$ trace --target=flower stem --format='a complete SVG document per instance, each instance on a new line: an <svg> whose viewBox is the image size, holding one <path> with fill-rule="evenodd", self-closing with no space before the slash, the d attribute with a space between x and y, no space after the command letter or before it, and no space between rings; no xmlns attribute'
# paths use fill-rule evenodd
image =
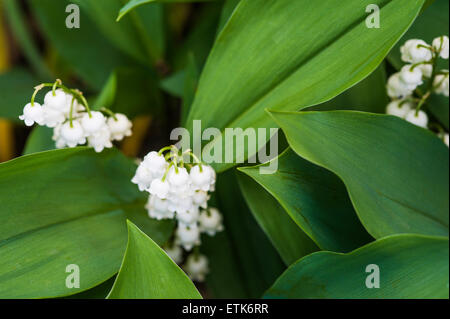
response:
<svg viewBox="0 0 450 319"><path fill-rule="evenodd" d="M69 119L70 127L73 128L73 108L75 97L72 97L70 111L69 115Z"/></svg>
<svg viewBox="0 0 450 319"><path fill-rule="evenodd" d="M104 107L102 107L101 110L102 111L108 114L109 115L117 122L118 120L115 114L115 113L108 109Z"/></svg>

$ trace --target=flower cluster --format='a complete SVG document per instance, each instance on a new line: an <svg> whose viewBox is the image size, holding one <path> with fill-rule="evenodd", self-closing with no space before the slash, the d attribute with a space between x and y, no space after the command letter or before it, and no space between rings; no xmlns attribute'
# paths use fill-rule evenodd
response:
<svg viewBox="0 0 450 319"><path fill-rule="evenodd" d="M149 217L160 220L165 219L177 219L177 225L173 242L165 247L166 253L178 264L182 263L183 249L190 252L194 247L198 248L201 242L201 234L205 233L212 236L223 230L222 216L216 208L208 207L209 194L215 190L216 173L211 166L201 163L197 157L189 150L183 153L174 146L170 146L162 149L158 152L153 151L146 155L139 165L132 182L138 185L139 189L150 193L146 207ZM188 274L194 280L202 281L209 270L207 257L200 255L196 249L186 260L185 269ZM189 164L191 158L195 160L195 164Z"/></svg>
<svg viewBox="0 0 450 319"><path fill-rule="evenodd" d="M390 77L387 84L387 92L392 101L387 105L386 113L392 115L402 118L409 122L424 128L429 128L429 116L421 109L432 94L441 94L447 97L449 96L449 70L437 70L438 58L449 59L449 39L446 35L434 39L431 45L422 40L416 39L409 40L400 48L402 61L406 63L401 70ZM448 134L440 127L438 127L440 136L448 146ZM425 92L418 87L425 85Z"/></svg>
<svg viewBox="0 0 450 319"><path fill-rule="evenodd" d="M71 147L86 144L94 148L96 152L100 152L105 148L110 148L113 146L112 142L121 140L126 136L131 136L132 122L124 115L119 113L115 114L106 108L102 108L101 111L91 111L87 102L80 91L63 86L59 79L54 83L45 83L37 86L30 102L24 107L23 114L19 118L24 121L26 126L31 126L35 123L42 126L53 128L53 139L56 143L56 148ZM46 94L42 105L34 101L37 94L42 88L52 86L52 89ZM103 113L110 115L106 117Z"/></svg>

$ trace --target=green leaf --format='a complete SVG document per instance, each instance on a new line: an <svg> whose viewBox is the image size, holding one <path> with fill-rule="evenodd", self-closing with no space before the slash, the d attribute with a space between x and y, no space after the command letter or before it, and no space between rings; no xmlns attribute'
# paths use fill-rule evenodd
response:
<svg viewBox="0 0 450 319"><path fill-rule="evenodd" d="M192 129L194 119L201 119L203 127L215 127L221 129L239 127L245 129L251 127L268 128L274 125L272 121L264 111L265 108L290 111L297 110L327 101L359 82L376 69L388 52L410 25L422 7L424 0L379 0L369 2L379 5L383 21L380 29L368 29L365 22L367 15L360 0L339 1L279 0L275 1L259 0L243 0L239 4L215 43L200 80L198 92L185 126ZM221 134L204 147L204 152L209 152L217 143L221 144L224 140ZM222 171L234 165L234 163L215 164L215 168ZM222 154L229 152L237 158L229 144ZM245 154L249 157L255 154Z"/></svg>
<svg viewBox="0 0 450 319"><path fill-rule="evenodd" d="M218 29L218 33L220 33L223 29L226 24L234 11L241 0L226 0L224 2L219 22Z"/></svg>
<svg viewBox="0 0 450 319"><path fill-rule="evenodd" d="M285 264L289 265L304 256L318 250L317 246L314 243L295 223L280 204L263 188L250 178L242 174L238 174L238 178L241 190L249 207L258 223L270 239L272 243L279 253Z"/></svg>
<svg viewBox="0 0 450 319"><path fill-rule="evenodd" d="M251 177L273 196L292 219L321 249L342 252L347 252L361 246L371 240L358 219L353 209L344 185L334 174L320 167L314 165L296 155L290 148L272 162L278 163L278 168L274 174L260 174L260 166L247 167L238 169Z"/></svg>
<svg viewBox="0 0 450 319"><path fill-rule="evenodd" d="M112 70L123 64L129 64L131 60L111 45L100 32L88 14L81 7L81 27L78 29L69 29L65 27L65 20L67 16L65 13L65 7L72 1L64 0L55 1L53 0L29 0L34 14L37 18L38 24L46 39L56 50L66 63L73 68L77 75L93 88L99 90L108 78Z"/></svg>
<svg viewBox="0 0 450 319"><path fill-rule="evenodd" d="M436 0L419 15L414 23L411 27L393 49L392 49L387 58L398 70L406 63L401 60L400 48L408 39L421 39L430 44L433 40L435 38L440 36L449 34L449 1L445 0ZM442 62L441 67L448 67L448 61L439 60Z"/></svg>
<svg viewBox="0 0 450 319"><path fill-rule="evenodd" d="M31 154L0 164L0 196L2 204L0 210L0 257L0 298L40 298L72 295L96 286L111 277L118 271L126 244L125 219L135 220L146 227L146 231L159 243L166 242L173 229L173 222L157 222L148 218L144 207L146 199L130 181L136 169L136 165L116 150L106 150L100 154L86 148L75 148ZM67 275L66 266L70 264L77 264L80 269L80 288L68 289L65 284Z"/></svg>
<svg viewBox="0 0 450 319"><path fill-rule="evenodd" d="M108 296L109 299L201 299L201 295L187 276L157 244L140 230L135 225L128 221L128 243L126 252L119 272L113 287Z"/></svg>
<svg viewBox="0 0 450 319"><path fill-rule="evenodd" d="M208 245L208 252L213 251L213 255L207 254L210 259L210 273L206 278L208 287L213 290L216 298L234 298L243 294L247 298L260 298L264 292L284 270L285 266L274 248L254 219L242 196L234 171L230 170L218 176L217 183L217 190L215 194L216 205L223 214L225 234L220 233L218 238L202 238L202 250ZM237 292L232 289L245 288L245 292Z"/></svg>
<svg viewBox="0 0 450 319"><path fill-rule="evenodd" d="M265 298L303 298L362 299L369 298L396 299L449 298L448 284L449 280L449 243L448 238L404 234L387 237L376 241L347 254L341 254L329 252L320 252L312 254L300 260L289 268L266 293ZM380 288L367 289L366 280L373 270L366 272L367 265L375 265L379 266Z"/></svg>
<svg viewBox="0 0 450 319"><path fill-rule="evenodd" d="M389 102L389 99L387 95L386 86L387 80L385 68L385 63L382 63L372 74L351 88L337 96L331 100L322 104L309 108L308 111L345 110L355 110L376 113L385 113L386 107Z"/></svg>
<svg viewBox="0 0 450 319"><path fill-rule="evenodd" d="M362 223L371 235L378 238L397 233L416 233L428 235L448 235L449 201L449 152L444 143L431 132L413 125L397 117L349 111L336 111L334 112L275 112L271 113L286 135L290 145L297 154L314 163L330 170L340 177L345 184L357 213Z"/></svg>
<svg viewBox="0 0 450 319"><path fill-rule="evenodd" d="M130 0L127 4L120 9L118 17L117 16L117 21L119 21L127 14L131 11L145 4L158 3L177 3L198 2L202 2L215 1L213 0Z"/></svg>
<svg viewBox="0 0 450 319"><path fill-rule="evenodd" d="M27 139L23 153L25 155L54 149L56 148L54 139L52 139L53 135L53 129L43 126L37 126L32 129L30 134Z"/></svg>
<svg viewBox="0 0 450 319"><path fill-rule="evenodd" d="M27 71L25 69L17 68L5 73L0 74L0 117L19 122L19 116L23 113L23 109L26 104L30 102L34 86L40 83Z"/></svg>

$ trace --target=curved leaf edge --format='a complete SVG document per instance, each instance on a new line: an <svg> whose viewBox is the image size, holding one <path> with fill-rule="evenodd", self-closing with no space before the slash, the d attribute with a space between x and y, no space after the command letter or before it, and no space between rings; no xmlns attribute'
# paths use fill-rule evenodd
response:
<svg viewBox="0 0 450 319"><path fill-rule="evenodd" d="M337 176L344 184L350 199L355 212L358 218L363 226L370 235L376 239L384 238L378 236L371 231L362 217L358 207L356 207L353 193L348 187L346 182L339 173L329 169L323 165L308 158L304 157L300 154L293 148L291 149L299 156L306 160L331 172ZM337 110L333 111L324 111L330 113L350 113L365 114L370 115L376 117L383 117L392 119L399 122L410 126L420 130L425 134L428 134L430 137L437 138L430 130L419 127L404 120L392 115L380 114L358 111L348 111ZM270 110L266 108L266 112L271 116L278 125L280 125L276 118L273 114L290 114L297 115L302 113L306 113L310 114L315 113L325 113L320 111L304 111L300 112L290 111L282 111ZM290 140L292 139L287 134L286 138L290 146L291 145Z"/></svg>

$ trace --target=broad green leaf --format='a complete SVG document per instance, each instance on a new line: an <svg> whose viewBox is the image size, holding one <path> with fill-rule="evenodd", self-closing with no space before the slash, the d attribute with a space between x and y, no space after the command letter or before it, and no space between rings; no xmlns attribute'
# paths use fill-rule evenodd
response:
<svg viewBox="0 0 450 319"><path fill-rule="evenodd" d="M128 221L128 243L126 251L121 267L111 291L108 296L109 299L201 299L201 295L187 276L157 244L137 227L132 223Z"/></svg>
<svg viewBox="0 0 450 319"><path fill-rule="evenodd" d="M36 17L41 31L46 39L56 50L60 56L64 59L65 63L72 67L75 73L88 84L95 89L100 90L105 82L108 78L112 70L121 65L128 64L132 61L113 47L105 38L97 28L87 13L81 7L81 27L78 29L69 29L65 27L65 20L67 16L65 13L65 7L72 1L64 0L29 0L32 10Z"/></svg>
<svg viewBox="0 0 450 319"><path fill-rule="evenodd" d="M292 111L325 102L359 82L375 70L392 47L411 24L422 6L424 0L364 0L350 0L346 1L334 0L319 1L299 0L279 0L275 1L257 0L243 0L238 5L232 16L218 37L210 55L200 80L197 95L185 126L192 129L193 120L202 120L203 127L215 127L221 129L239 127L245 129L251 127L268 128L275 124L264 111L265 108ZM368 29L365 22L367 15L364 8L369 4L378 4L383 21L380 29ZM205 146L204 152L210 152L216 143L222 147L222 134ZM234 165L233 163L215 164L215 168L222 171ZM223 154L228 152L238 158L227 144Z"/></svg>
<svg viewBox="0 0 450 319"><path fill-rule="evenodd" d="M17 68L5 73L0 74L0 117L6 118L15 121L19 122L19 116L23 113L23 109L26 104L30 102L34 86L40 83L27 71L24 69Z"/></svg>
<svg viewBox="0 0 450 319"><path fill-rule="evenodd" d="M120 9L118 17L117 16L117 21L119 21L127 14L131 11L145 4L166 3L177 3L198 2L202 2L215 1L213 0L130 0L127 4Z"/></svg>
<svg viewBox="0 0 450 319"><path fill-rule="evenodd" d="M413 125L397 117L350 111L336 111L334 112L271 112L273 117L283 130L292 149L300 156L316 164L332 171L342 179L346 186L356 211L362 223L371 235L377 238L399 233L416 233L428 235L449 235L449 153L446 145L431 132Z"/></svg>
<svg viewBox="0 0 450 319"><path fill-rule="evenodd" d="M165 243L174 228L172 222L157 222L148 218L144 207L146 198L130 181L136 168L134 163L115 150L106 150L100 154L86 148L75 148L31 154L0 164L0 217L2 221L0 225L0 292L1 298L39 298L72 295L96 286L111 277L118 271L126 244L125 219L135 220L159 243ZM75 264L79 266L81 279L80 288L66 288L66 265Z"/></svg>
<svg viewBox="0 0 450 319"><path fill-rule="evenodd" d="M317 246L314 243L295 223L280 204L263 188L249 177L239 173L238 178L241 190L249 207L258 223L267 235L278 252L286 265L290 265L301 257L318 250Z"/></svg>
<svg viewBox="0 0 450 319"><path fill-rule="evenodd" d="M370 241L370 237L364 229L356 215L343 183L334 174L303 159L289 149L271 162L279 163L275 174L260 174L260 166L247 167L238 169L251 177L273 196L292 219L321 249L342 252L348 252ZM255 200L259 200L256 195Z"/></svg>
<svg viewBox="0 0 450 319"><path fill-rule="evenodd" d="M238 295L233 289L242 286L246 291L239 294L245 294L245 298L260 298L263 293L285 269L284 265L278 254L264 233L255 221L241 194L234 171L230 170L218 176L217 183L217 190L215 194L216 205L224 216L224 234L220 234L220 239L204 237L202 244L202 248L207 245L209 251L214 250L213 255L207 255L210 259L211 272L206 278L208 287L212 289L216 298L233 298ZM231 247L231 252L229 251L227 246ZM225 247L225 251L220 250Z"/></svg>
<svg viewBox="0 0 450 319"><path fill-rule="evenodd" d="M240 1L241 0L226 0L224 2L219 22L218 31L219 34L221 32L236 8Z"/></svg>
<svg viewBox="0 0 450 319"><path fill-rule="evenodd" d="M361 299L372 299L376 298L389 299L398 299L449 298L449 242L447 237L430 237L417 235L403 234L384 238L376 241L347 254L341 254L329 252L318 252L305 257L290 267L274 284L265 294L266 298ZM370 265L379 267L380 287L369 289L366 285L366 281L372 282L370 277L374 272L373 268L366 268Z"/></svg>
<svg viewBox="0 0 450 319"><path fill-rule="evenodd" d="M27 139L23 153L25 155L54 149L56 148L54 139L52 139L53 135L53 129L43 126L37 126L32 129L30 134Z"/></svg>
<svg viewBox="0 0 450 319"><path fill-rule="evenodd" d="M408 39L421 39L430 44L434 38L444 35L449 35L449 0L436 0L431 4L419 15L414 23L408 31L404 35L397 45L392 49L387 58L398 70L406 63L401 60L400 48ZM442 67L446 66L448 70L448 61L441 60L441 65Z"/></svg>
<svg viewBox="0 0 450 319"><path fill-rule="evenodd" d="M386 107L389 102L389 99L387 95L386 86L387 80L385 68L385 63L382 63L372 74L356 85L327 102L308 109L308 111L317 110L315 111L338 110L355 110L376 113L385 113Z"/></svg>

